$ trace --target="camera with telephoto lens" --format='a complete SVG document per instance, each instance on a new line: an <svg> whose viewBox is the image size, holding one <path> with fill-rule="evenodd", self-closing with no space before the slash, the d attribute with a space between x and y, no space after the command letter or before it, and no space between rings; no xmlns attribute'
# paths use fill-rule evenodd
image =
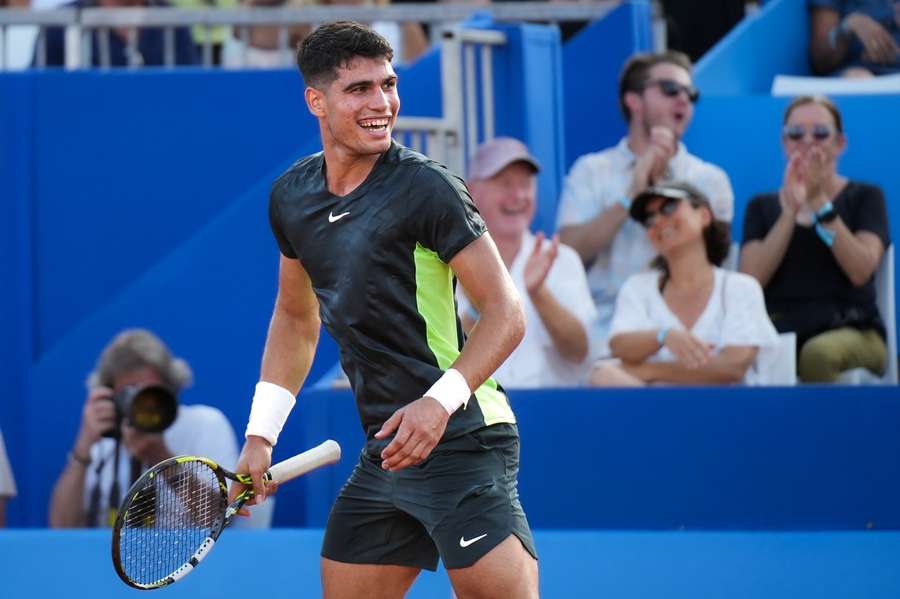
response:
<svg viewBox="0 0 900 599"><path fill-rule="evenodd" d="M174 421L177 411L177 398L174 392L166 386L155 384L139 386L126 386L109 398L115 406L116 425L104 433L103 437L114 438L119 437L123 420L137 430L147 433L160 433L167 429Z"/></svg>

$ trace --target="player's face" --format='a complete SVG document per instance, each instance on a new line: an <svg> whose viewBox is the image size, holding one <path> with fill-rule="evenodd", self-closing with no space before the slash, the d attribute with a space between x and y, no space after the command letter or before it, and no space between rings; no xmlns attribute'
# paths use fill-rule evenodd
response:
<svg viewBox="0 0 900 599"><path fill-rule="evenodd" d="M389 148L391 141L391 133L399 110L400 102L397 90L397 76L390 62L385 59L358 57L338 70L338 78L325 88L317 114L323 122L323 143L326 148L330 147L354 155L364 155L381 154Z"/></svg>
<svg viewBox="0 0 900 599"><path fill-rule="evenodd" d="M695 108L687 90L694 88L690 75L683 67L668 63L661 63L653 66L649 71L646 86L640 95L639 107L641 112L638 116L644 128L648 133L654 126L664 126L672 130L677 138L681 138L690 122Z"/></svg>
<svg viewBox="0 0 900 599"><path fill-rule="evenodd" d="M470 187L477 206L483 217L492 236L517 236L527 230L535 214L536 180L532 167L523 162L516 162L507 166L489 180L473 182Z"/></svg>

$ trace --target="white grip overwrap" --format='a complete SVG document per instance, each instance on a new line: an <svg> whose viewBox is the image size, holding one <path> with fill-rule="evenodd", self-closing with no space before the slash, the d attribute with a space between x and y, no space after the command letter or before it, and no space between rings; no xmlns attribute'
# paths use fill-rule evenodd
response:
<svg viewBox="0 0 900 599"><path fill-rule="evenodd" d="M296 401L295 395L288 390L278 385L260 380L256 386L245 436L255 435L266 439L273 447L276 443L279 435Z"/></svg>
<svg viewBox="0 0 900 599"><path fill-rule="evenodd" d="M277 483L283 483L325 465L336 463L341 458L341 448L335 440L327 440L318 446L276 464L269 469L269 473L273 481Z"/></svg>

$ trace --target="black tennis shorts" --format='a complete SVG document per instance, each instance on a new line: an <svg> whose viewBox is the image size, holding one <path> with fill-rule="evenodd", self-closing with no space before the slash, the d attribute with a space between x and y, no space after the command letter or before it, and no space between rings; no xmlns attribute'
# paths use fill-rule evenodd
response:
<svg viewBox="0 0 900 599"><path fill-rule="evenodd" d="M439 444L423 463L393 473L381 469L381 460L362 452L359 462L341 491L331 511L326 528L322 551L322 557L345 563L399 565L435 570L439 556L447 569L469 567L512 534L516 535L530 554L537 557L531 532L518 497L517 480L519 457L519 442L517 426L499 423Z"/></svg>

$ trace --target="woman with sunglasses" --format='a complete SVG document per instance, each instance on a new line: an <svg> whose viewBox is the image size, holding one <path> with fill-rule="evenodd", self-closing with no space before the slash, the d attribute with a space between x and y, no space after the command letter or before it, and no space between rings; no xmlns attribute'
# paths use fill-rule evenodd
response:
<svg viewBox="0 0 900 599"><path fill-rule="evenodd" d="M604 386L640 386L648 384L758 384L766 382L766 359L775 353L764 350L778 346L778 336L767 316L761 287L752 277L718 268L730 249L729 224L714 218L707 198L695 186L682 182L673 182L650 187L636 197L630 208L630 216L645 227L647 236L658 255L652 263L653 270L633 275L626 280L618 296L611 326L610 349L615 359L599 361L592 374L592 384Z"/></svg>
<svg viewBox="0 0 900 599"><path fill-rule="evenodd" d="M792 331L797 334L798 376L804 382L834 382L844 370L863 367L876 374L883 372L886 362L885 328L877 308L873 276L890 241L887 212L882 191L874 185L849 180L837 172L837 160L846 147L841 115L836 106L825 97L800 96L791 102L785 111L782 140L787 162L780 191L754 197L746 208L740 269L756 278L764 288L767 308L775 326L781 332Z"/></svg>

